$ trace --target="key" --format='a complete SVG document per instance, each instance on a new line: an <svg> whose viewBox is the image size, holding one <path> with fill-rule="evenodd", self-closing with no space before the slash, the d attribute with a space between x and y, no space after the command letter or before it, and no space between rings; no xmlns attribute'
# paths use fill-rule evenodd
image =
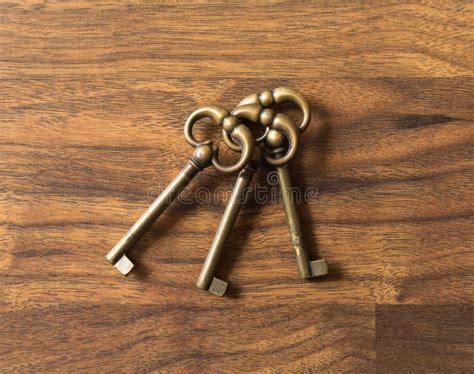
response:
<svg viewBox="0 0 474 374"><path fill-rule="evenodd" d="M292 188L288 165L277 165L276 168L285 214L289 229L291 241L295 252L295 259L298 271L302 279L323 276L328 274L328 266L326 260L322 259L311 261L304 247L299 218L297 213L296 204L292 196ZM265 143L271 150L277 160L285 155L285 149L284 145L285 141L284 135L276 130L272 129L268 133Z"/></svg>
<svg viewBox="0 0 474 374"><path fill-rule="evenodd" d="M109 252L106 257L122 274L128 275L134 266L131 260L126 256L126 252L131 249L139 239L177 197L182 189L187 186L194 177L201 171L212 164L218 170L225 173L229 173L241 170L249 163L253 156L255 146L254 140L250 130L224 108L219 106L208 106L199 109L192 113L187 119L184 130L186 140L195 148L194 154L179 174L166 188L120 240ZM236 164L229 166L225 166L220 163L218 157L218 148L214 146L211 141L199 142L194 138L192 131L194 124L202 118L209 118L216 124L224 127L226 133L238 142L241 150L241 156Z"/></svg>
<svg viewBox="0 0 474 374"><path fill-rule="evenodd" d="M255 94L248 97L249 104L243 101L243 105L237 107L232 113L242 119L263 125L266 130L262 137L256 138L257 142L263 141L270 152L266 152L265 159L271 165L276 167L286 217L290 232L291 241L295 251L295 257L299 273L302 278L310 278L327 274L328 268L325 259L310 261L303 244L301 231L295 203L292 198L291 182L287 165L294 156L299 144L299 132L304 131L307 127L310 117L309 106L303 97L293 100L290 93L296 95L295 91L285 91L281 88L273 90L273 96L282 90L287 93L286 96L282 94L272 102L272 91L265 91L259 96ZM276 113L271 109L263 107L262 103L258 103L258 99L266 106L287 101L293 101L300 105L304 114L304 119L298 128L292 123L288 116L281 113ZM223 132L224 141L232 150L239 150L238 145L233 142L231 137ZM282 145L287 143L286 147Z"/></svg>
<svg viewBox="0 0 474 374"><path fill-rule="evenodd" d="M235 224L241 207L243 203L245 191L249 185L254 174L258 168L262 160L263 153L259 147L255 147L255 154L253 160L245 168L240 171L224 213L219 224L218 228L204 264L196 285L199 288L218 296L223 296L227 290L228 284L226 281L217 278L214 275L223 253L226 242Z"/></svg>
<svg viewBox="0 0 474 374"><path fill-rule="evenodd" d="M135 266L125 254L149 228L176 198L181 190L189 184L189 183L198 173L211 164L214 151L211 144L202 144L197 146L192 157L178 175L155 200L150 206L113 248L109 252L106 257L122 274L128 275L133 268Z"/></svg>
<svg viewBox="0 0 474 374"><path fill-rule="evenodd" d="M295 251L295 257L299 273L302 278L311 278L328 274L327 262L323 259L311 261L303 245L301 230L295 202L292 198L291 181L287 163L294 156L298 143L298 137L295 133L303 133L309 125L311 118L310 106L306 99L297 91L287 87L279 87L272 90L266 90L259 94L253 94L245 97L234 111L238 112L240 108L245 108L255 104L262 108L258 116L258 122L268 129L262 137L267 147L275 157L269 155L265 156L267 162L276 167L282 196L282 200L293 246ZM270 107L290 101L297 105L303 114L302 120L296 129L287 116L280 113L275 114ZM235 144L231 145L231 137L223 135L227 145L237 148ZM284 148L285 137L289 144Z"/></svg>

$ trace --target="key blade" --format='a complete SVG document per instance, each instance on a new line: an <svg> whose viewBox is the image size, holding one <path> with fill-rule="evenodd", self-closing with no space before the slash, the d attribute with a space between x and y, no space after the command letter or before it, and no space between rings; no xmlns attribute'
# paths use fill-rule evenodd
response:
<svg viewBox="0 0 474 374"><path fill-rule="evenodd" d="M312 276L315 277L323 276L328 274L328 265L325 259L320 259L318 260L310 261L310 265Z"/></svg>
<svg viewBox="0 0 474 374"><path fill-rule="evenodd" d="M133 269L134 265L130 260L129 258L124 255L113 265L124 275L128 275L132 269Z"/></svg>
<svg viewBox="0 0 474 374"><path fill-rule="evenodd" d="M235 184L223 215L220 222L215 236L210 248L201 272L197 281L196 286L218 296L222 296L225 294L228 284L224 281L214 277L218 265L224 249L226 241L234 226L242 204L242 200L245 196L244 194L256 169L252 165L247 165L244 169L240 171L239 175Z"/></svg>
<svg viewBox="0 0 474 374"><path fill-rule="evenodd" d="M223 296L225 293L228 286L228 283L215 277L214 277L209 287L208 292L218 296Z"/></svg>

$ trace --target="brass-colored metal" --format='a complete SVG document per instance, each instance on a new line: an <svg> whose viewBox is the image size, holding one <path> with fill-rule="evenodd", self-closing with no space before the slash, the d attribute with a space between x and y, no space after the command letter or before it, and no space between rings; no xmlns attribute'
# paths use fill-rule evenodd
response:
<svg viewBox="0 0 474 374"><path fill-rule="evenodd" d="M232 115L223 107L217 105L213 105L200 108L191 114L185 123L184 130L185 137L189 144L196 146L199 142L194 136L192 131L194 126L197 121L203 118L209 118L217 125L223 127L223 132L230 138L236 141L235 147L242 152L240 158L234 165L225 166L220 163L219 158L218 151L215 152L212 161L213 166L219 171L223 173L232 173L240 170L252 159L255 141L249 129L244 125L240 123L239 119Z"/></svg>
<svg viewBox="0 0 474 374"><path fill-rule="evenodd" d="M253 155L253 150L255 145L255 141L252 134L248 128L248 127L242 124L238 124L231 132L231 137L237 141L240 145L241 149L241 155L239 160L233 165L229 166L225 166L220 163L218 157L218 152L216 152L212 160L213 166L219 171L223 173L232 173L241 170L249 161Z"/></svg>
<svg viewBox="0 0 474 374"><path fill-rule="evenodd" d="M272 129L277 130L285 135L289 144L286 154L282 157L278 159L274 158L268 154L264 155L266 160L270 165L276 166L288 163L295 155L299 142L299 131L290 119L289 117L281 113L275 113L269 109L263 109L260 104L254 104L256 103L239 106L230 113L233 116L265 126L266 130L264 134L255 140L258 143L265 140L269 133ZM236 151L240 149L231 136L227 132L223 130L222 134L225 142L228 147Z"/></svg>
<svg viewBox="0 0 474 374"><path fill-rule="evenodd" d="M231 116L227 110L220 106L209 106L198 109L187 118L184 130L185 138L195 149L194 154L183 169L121 239L109 252L106 257L122 274L126 275L133 269L134 265L126 255L128 251L176 198L181 190L202 170L212 164L221 172L228 173L241 170L250 162L254 155L254 139L249 129L244 125L239 123L238 118ZM195 139L192 132L193 126L197 121L205 117L211 119L215 125L222 125L239 144L241 151L241 157L236 164L229 166L224 166L219 163L218 156L218 148L214 146L211 141L199 142Z"/></svg>
<svg viewBox="0 0 474 374"><path fill-rule="evenodd" d="M252 104L248 105L243 105L236 108L232 111L231 115L241 120L245 120L256 123L260 123L259 122L260 115L262 111L262 107L257 104ZM222 129L222 135L227 146L231 149L239 152L240 148L239 144L233 141L232 137L226 129ZM255 143L261 143L264 139L269 130L269 127L267 127L263 135L255 139Z"/></svg>
<svg viewBox="0 0 474 374"><path fill-rule="evenodd" d="M226 281L216 278L214 275L223 253L226 242L234 226L241 207L244 194L251 181L254 174L261 162L263 153L259 147L255 147L254 158L250 164L240 171L224 213L219 224L218 228L199 277L196 286L218 296L223 296L227 290L228 284Z"/></svg>
<svg viewBox="0 0 474 374"><path fill-rule="evenodd" d="M304 132L309 125L311 118L311 110L308 101L297 91L288 87L278 87L271 91L267 90L259 94L252 94L245 97L238 105L239 107L251 104L256 104L260 105L264 108L268 108L278 104L281 104L287 102L291 102L297 105L303 113L303 118L298 127L300 133Z"/></svg>
<svg viewBox="0 0 474 374"><path fill-rule="evenodd" d="M294 156L298 147L299 143L299 133L295 125L291 121L288 116L281 113L277 113L273 119L271 129L279 131L284 134L288 141L289 145L285 154L280 155L280 158L274 158L267 153L265 154L265 158L267 162L271 165L275 166L279 166L287 164Z"/></svg>
<svg viewBox="0 0 474 374"><path fill-rule="evenodd" d="M186 139L191 146L195 147L201 143L201 142L196 139L192 133L193 127L198 120L205 118L210 118L216 126L222 125L224 118L229 115L228 110L221 106L215 105L208 106L202 107L193 112L187 119L184 128L184 134Z"/></svg>
<svg viewBox="0 0 474 374"><path fill-rule="evenodd" d="M109 252L106 257L122 274L126 275L133 269L134 265L126 256L126 252L134 246L134 245L144 233L158 218L176 198L181 190L202 170L210 165L214 154L213 145L209 142L197 146L192 157L178 175L158 197L113 248Z"/></svg>
<svg viewBox="0 0 474 374"><path fill-rule="evenodd" d="M255 104L252 104L248 105L242 105L237 107L232 111L232 115L240 119L243 119L256 123L258 122L262 109L261 105Z"/></svg>
<svg viewBox="0 0 474 374"><path fill-rule="evenodd" d="M288 166L285 164L276 167L286 219L289 227L290 236L293 247L295 251L295 257L297 268L301 278L310 278L322 276L328 274L328 266L326 260L323 259L311 261L304 247L299 218L297 213L296 206L292 193L292 186ZM276 153L276 157L282 157L284 149L278 148Z"/></svg>
<svg viewBox="0 0 474 374"><path fill-rule="evenodd" d="M295 258L299 274L303 278L311 278L325 275L329 272L327 262L323 259L311 261L303 245L300 223L293 195L290 177L287 164L293 158L299 143L299 133L305 131L309 125L311 117L310 107L306 99L296 91L287 87L279 87L271 91L267 90L259 94L252 94L243 99L232 113L237 116L260 124L270 129L264 135L265 151L265 158L268 163L276 167L286 219L289 227L291 241L295 251ZM280 113L276 114L269 108L285 102L293 102L303 111L303 120L297 128L288 117ZM248 108L256 105L261 107L257 122L256 115L248 119ZM226 143L232 150L236 148L232 143L232 138L223 136ZM254 108L252 114L259 110Z"/></svg>

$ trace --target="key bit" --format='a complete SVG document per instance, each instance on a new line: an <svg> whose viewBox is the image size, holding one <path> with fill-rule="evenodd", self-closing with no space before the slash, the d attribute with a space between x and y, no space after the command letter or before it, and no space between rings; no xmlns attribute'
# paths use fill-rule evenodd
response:
<svg viewBox="0 0 474 374"><path fill-rule="evenodd" d="M117 261L114 265L123 275L128 275L131 271L133 269L134 265L128 257L124 254Z"/></svg>
<svg viewBox="0 0 474 374"><path fill-rule="evenodd" d="M212 294L213 294L217 296L223 296L226 292L228 285L228 283L222 280L215 277L214 276L208 289L208 291Z"/></svg>
<svg viewBox="0 0 474 374"><path fill-rule="evenodd" d="M312 276L315 277L326 275L328 274L328 265L325 259L319 259L321 260L316 260L310 261L310 265L311 271Z"/></svg>

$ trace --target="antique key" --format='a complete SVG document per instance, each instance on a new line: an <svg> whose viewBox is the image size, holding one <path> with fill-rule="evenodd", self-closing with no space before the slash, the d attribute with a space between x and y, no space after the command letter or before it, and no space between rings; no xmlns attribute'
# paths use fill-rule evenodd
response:
<svg viewBox="0 0 474 374"><path fill-rule="evenodd" d="M285 214L289 228L291 240L295 251L295 259L299 273L302 278L311 278L326 275L328 272L328 266L325 259L315 260L311 261L303 245L300 222L298 216L294 199L292 197L292 188L290 176L287 164L289 159L282 163L281 160L285 158L285 142L284 135L290 140L286 134L271 129L264 140L268 150L275 155L276 158L266 157L267 162L276 167ZM300 133L304 132L307 128L311 119L311 113L309 105L306 99L296 91L290 88L284 87L280 87L270 91L264 91L259 95L255 94L247 97L242 100L241 104L246 104L258 101L262 107L266 108L286 102L293 102L300 108L303 113L303 118L298 128ZM272 113L268 112L267 117L271 117ZM271 109L264 109L264 112Z"/></svg>
<svg viewBox="0 0 474 374"><path fill-rule="evenodd" d="M228 286L227 282L214 276L217 267L219 263L227 240L234 226L241 207L244 200L246 190L250 183L253 176L261 163L263 154L261 147L256 146L253 159L245 168L240 171L224 213L219 224L218 228L197 282L196 286L218 296L223 296Z"/></svg>
<svg viewBox="0 0 474 374"><path fill-rule="evenodd" d="M315 260L311 261L303 245L301 229L299 218L297 213L296 206L292 193L292 188L290 176L287 164L282 165L277 165L276 168L286 218L289 228L290 236L293 247L295 251L295 257L297 268L301 278L311 278L321 276L328 274L328 266L325 259ZM270 152L274 154L276 159L281 159L284 155L285 150L284 145L285 140L282 134L275 130L270 130L266 140L266 144Z"/></svg>
<svg viewBox="0 0 474 374"><path fill-rule="evenodd" d="M106 257L122 274L127 275L135 266L125 254L176 198L181 190L201 171L212 164L218 170L225 173L229 173L238 171L245 167L254 155L254 139L248 128L242 124L224 108L219 106L207 106L199 109L192 113L186 122L184 131L186 139L195 149L194 154L179 174L158 197L115 246L110 251ZM218 148L213 145L211 141L199 142L192 136L192 126L202 118L210 118L217 125L222 125L237 142L241 148L241 155L239 160L235 165L229 166L221 165L218 158Z"/></svg>
<svg viewBox="0 0 474 374"><path fill-rule="evenodd" d="M265 142L267 152L265 158L268 163L276 167L286 217L290 232L291 239L295 252L297 267L301 278L310 278L324 275L328 273L327 261L323 259L310 261L307 253L303 246L301 231L295 203L292 198L291 182L288 170L287 163L294 155L298 146L299 134L307 129L311 118L310 108L306 99L295 90L285 87L280 87L271 91L267 90L260 94L252 94L243 99L232 113L261 124L268 130L256 142ZM270 107L290 101L297 105L303 113L303 118L297 129L285 114L278 113L276 115ZM223 133L224 140L231 149L237 150L238 146L228 135ZM256 105L261 107L259 113L250 118L247 108ZM289 144L284 147L286 140Z"/></svg>

